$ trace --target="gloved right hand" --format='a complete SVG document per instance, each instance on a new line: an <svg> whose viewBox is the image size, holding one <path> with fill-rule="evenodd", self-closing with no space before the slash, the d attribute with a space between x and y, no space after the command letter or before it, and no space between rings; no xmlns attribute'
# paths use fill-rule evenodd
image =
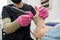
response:
<svg viewBox="0 0 60 40"><path fill-rule="evenodd" d="M43 19L45 20L49 15L48 16L48 12L47 8L43 7L39 7L35 6L35 10L37 11L38 15L39 16Z"/></svg>
<svg viewBox="0 0 60 40"><path fill-rule="evenodd" d="M29 25L33 16L33 14L29 11L27 11L27 15L22 15L17 18L17 22L20 26L25 27Z"/></svg>

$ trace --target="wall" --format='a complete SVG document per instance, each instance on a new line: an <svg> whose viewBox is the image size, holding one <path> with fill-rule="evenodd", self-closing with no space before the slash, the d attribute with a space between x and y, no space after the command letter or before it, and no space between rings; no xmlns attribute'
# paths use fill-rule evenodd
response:
<svg viewBox="0 0 60 40"><path fill-rule="evenodd" d="M1 17L2 19L1 15L3 6L6 5L7 5L7 0L1 0L0 3L0 26L1 24L0 28L2 28L1 25L2 27L2 22Z"/></svg>
<svg viewBox="0 0 60 40"><path fill-rule="evenodd" d="M52 9L49 10L49 18L46 20L49 21L54 22L52 21L56 22L60 22L60 0L52 0Z"/></svg>
<svg viewBox="0 0 60 40"><path fill-rule="evenodd" d="M0 0L0 40L2 40L2 22L1 17L2 7L7 4L7 0Z"/></svg>

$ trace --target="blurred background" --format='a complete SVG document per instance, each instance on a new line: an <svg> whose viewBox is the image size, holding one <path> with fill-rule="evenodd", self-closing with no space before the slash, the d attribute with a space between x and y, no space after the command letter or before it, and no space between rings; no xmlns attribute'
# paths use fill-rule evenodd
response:
<svg viewBox="0 0 60 40"><path fill-rule="evenodd" d="M56 21L56 23L60 22L60 0L50 0L50 3L49 4L51 8L48 8L49 13L49 17L45 20L46 23L50 22L55 23ZM2 40L2 32L3 24L1 19L2 17L1 18L2 7L5 5L13 3L10 1L12 0L0 0L0 40ZM41 0L32 0L34 1L30 0L22 0L23 2L31 5L34 7L35 6L39 6L40 8L41 4ZM35 25L32 20L31 29L32 30L35 28L32 28L36 26Z"/></svg>

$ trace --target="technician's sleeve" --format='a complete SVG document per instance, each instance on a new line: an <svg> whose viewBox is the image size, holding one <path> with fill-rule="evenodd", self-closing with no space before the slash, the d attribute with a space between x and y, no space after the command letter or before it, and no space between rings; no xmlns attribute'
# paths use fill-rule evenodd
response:
<svg viewBox="0 0 60 40"><path fill-rule="evenodd" d="M2 16L3 24L8 23L12 22L11 21L10 16L9 16L7 8L4 6L2 10Z"/></svg>
<svg viewBox="0 0 60 40"><path fill-rule="evenodd" d="M11 21L10 17L9 12L5 6L4 5L2 12L2 18L3 24L3 28L7 34L13 33L14 32L20 28L20 26L17 22L16 20L12 22Z"/></svg>
<svg viewBox="0 0 60 40"><path fill-rule="evenodd" d="M2 12L2 19L6 18L10 18L10 16L9 16L7 8L4 6Z"/></svg>

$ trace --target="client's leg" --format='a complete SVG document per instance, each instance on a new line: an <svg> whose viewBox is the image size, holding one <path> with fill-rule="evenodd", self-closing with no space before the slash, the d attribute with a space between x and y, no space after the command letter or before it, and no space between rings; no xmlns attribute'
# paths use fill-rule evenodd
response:
<svg viewBox="0 0 60 40"><path fill-rule="evenodd" d="M47 31L48 30L46 26L45 25L44 20L38 16L38 13L36 16L36 29L34 31L34 36L37 38L41 39Z"/></svg>

